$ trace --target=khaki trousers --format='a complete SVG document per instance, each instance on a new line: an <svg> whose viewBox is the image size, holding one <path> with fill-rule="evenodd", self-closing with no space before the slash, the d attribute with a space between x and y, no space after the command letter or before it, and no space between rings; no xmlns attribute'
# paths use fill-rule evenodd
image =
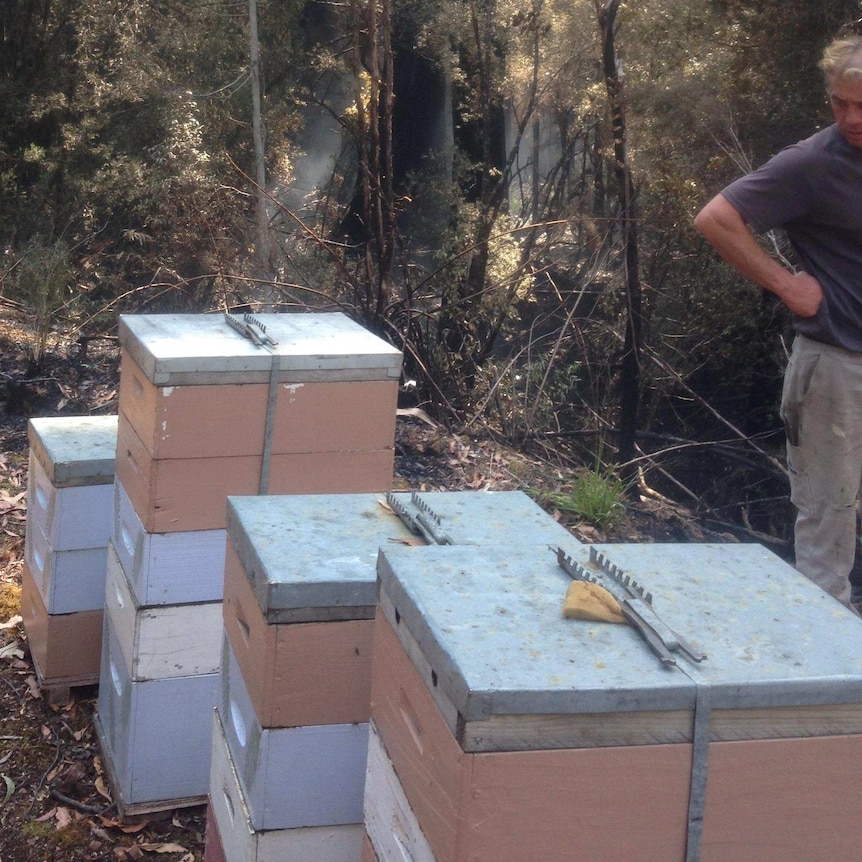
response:
<svg viewBox="0 0 862 862"><path fill-rule="evenodd" d="M862 355L796 335L784 382L781 413L787 436L787 452L792 501L797 510L795 529L796 568L830 594L849 605L850 587L848 576L853 565L856 543L856 508L862 480Z"/></svg>

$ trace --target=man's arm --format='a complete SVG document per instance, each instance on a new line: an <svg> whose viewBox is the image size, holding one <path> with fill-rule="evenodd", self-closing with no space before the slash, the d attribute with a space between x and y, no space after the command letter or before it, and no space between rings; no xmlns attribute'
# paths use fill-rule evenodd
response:
<svg viewBox="0 0 862 862"><path fill-rule="evenodd" d="M762 249L739 213L720 193L708 203L695 218L694 225L726 261L740 273L774 294L793 312L802 317L810 317L816 314L823 297L821 285L816 279L804 272L793 273L781 265Z"/></svg>

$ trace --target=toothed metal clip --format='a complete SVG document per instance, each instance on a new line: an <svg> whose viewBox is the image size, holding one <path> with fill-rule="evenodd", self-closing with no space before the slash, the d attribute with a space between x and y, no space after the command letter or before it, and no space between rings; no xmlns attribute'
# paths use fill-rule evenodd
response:
<svg viewBox="0 0 862 862"><path fill-rule="evenodd" d="M443 529L441 518L433 511L426 501L421 498L418 493L414 491L411 495L411 501L415 507L419 510L416 519L436 544L445 545L452 544L451 539Z"/></svg>
<svg viewBox="0 0 862 862"><path fill-rule="evenodd" d="M589 566L596 571L590 571L567 555L561 547L556 550L559 565L573 579L595 583L607 590L616 598L626 619L636 628L664 664L677 665L674 653L681 652L694 662L702 662L707 656L695 649L661 620L652 607L652 595L593 547L589 548Z"/></svg>
<svg viewBox="0 0 862 862"><path fill-rule="evenodd" d="M421 536L431 544L445 545L452 544L451 539L442 527L442 520L420 496L415 491L411 493L410 501L417 511L412 513L401 501L395 493L387 492L386 501L402 521L414 534Z"/></svg>
<svg viewBox="0 0 862 862"><path fill-rule="evenodd" d="M417 536L424 536L423 529L407 508L401 501L397 495L390 491L386 495L386 501L390 507L401 520L408 529Z"/></svg>
<svg viewBox="0 0 862 862"><path fill-rule="evenodd" d="M267 334L265 325L250 314L245 313L242 318L225 311L224 316L225 321L238 332L258 346L275 346L279 343Z"/></svg>

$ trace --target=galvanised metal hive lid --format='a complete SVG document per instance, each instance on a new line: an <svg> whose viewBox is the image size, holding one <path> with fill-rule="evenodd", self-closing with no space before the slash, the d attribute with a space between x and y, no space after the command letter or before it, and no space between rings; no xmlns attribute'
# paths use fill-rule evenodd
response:
<svg viewBox="0 0 862 862"><path fill-rule="evenodd" d="M381 494L321 494L227 498L227 533L254 591L264 616L271 623L297 620L297 612L305 612L302 619L324 618L336 608L352 608L354 618L373 617L375 600L375 569L379 546L392 542L413 542L416 538L386 504Z"/></svg>
<svg viewBox="0 0 862 862"><path fill-rule="evenodd" d="M378 549L401 545L415 550L434 541L432 532L422 536L410 528L412 518L431 519L436 534L457 545L503 542L513 529L549 546L567 539L576 542L566 530L522 492L403 492L390 494L298 495L263 497L228 497L227 531L253 587L264 616L273 623L300 609L366 606L371 617L376 601L376 566Z"/></svg>
<svg viewBox="0 0 862 862"><path fill-rule="evenodd" d="M398 511L403 511L406 520L416 522L420 531L425 530L430 543L485 545L503 542L513 534L534 544L569 542L576 541L570 532L559 523L522 491L449 491L419 492L396 492L390 495L390 503Z"/></svg>
<svg viewBox="0 0 862 862"><path fill-rule="evenodd" d="M240 382L269 382L274 367L279 379L302 380L391 380L399 377L402 357L400 351L340 313L284 313L241 317L218 314L178 314L120 315L119 341L152 383L159 386Z"/></svg>
<svg viewBox="0 0 862 862"><path fill-rule="evenodd" d="M116 415L107 416L49 417L31 419L28 424L28 439L31 450L54 487L86 485L111 484L114 480L118 419Z"/></svg>
<svg viewBox="0 0 862 862"><path fill-rule="evenodd" d="M595 727L559 731L566 745L610 744L691 741L691 717L699 698L707 697L722 738L860 732L862 718L862 621L770 552L754 544L564 545L565 555L589 568L591 546L652 593L652 606L663 622L707 655L700 663L680 655L675 665L663 664L634 627L562 618L562 605L571 579L552 552L513 530L495 546L435 546L416 553L390 546L382 549L378 570L381 608L430 688L453 732L466 749L493 750L512 744L505 721L531 716L595 716ZM639 714L641 725L608 730L610 714ZM546 724L533 741L536 747L555 747ZM817 709L825 705L844 705L836 714Z"/></svg>

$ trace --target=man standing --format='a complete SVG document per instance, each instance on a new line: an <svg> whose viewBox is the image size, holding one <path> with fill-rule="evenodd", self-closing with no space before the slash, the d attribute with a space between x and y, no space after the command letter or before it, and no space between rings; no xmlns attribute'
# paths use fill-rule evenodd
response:
<svg viewBox="0 0 862 862"><path fill-rule="evenodd" d="M784 381L781 412L786 431L792 502L796 506L795 543L797 569L842 602L862 609L862 594L852 596L848 576L853 565L856 542L856 502L862 480L862 37L837 38L825 51L821 63L835 124L780 152L765 165L729 185L699 212L694 224L725 260L742 274L776 295L792 311L796 337ZM783 227L797 255L800 271L790 271L762 250L754 235Z"/></svg>

